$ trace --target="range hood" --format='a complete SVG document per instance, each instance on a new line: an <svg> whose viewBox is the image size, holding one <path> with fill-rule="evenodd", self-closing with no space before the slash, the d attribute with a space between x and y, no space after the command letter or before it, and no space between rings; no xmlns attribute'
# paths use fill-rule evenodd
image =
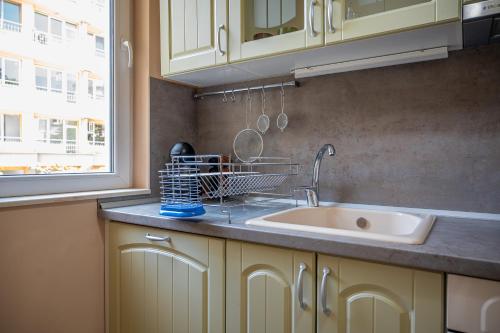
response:
<svg viewBox="0 0 500 333"><path fill-rule="evenodd" d="M463 9L463 43L464 47L471 47L495 43L500 43L500 0L488 0L464 4Z"/></svg>

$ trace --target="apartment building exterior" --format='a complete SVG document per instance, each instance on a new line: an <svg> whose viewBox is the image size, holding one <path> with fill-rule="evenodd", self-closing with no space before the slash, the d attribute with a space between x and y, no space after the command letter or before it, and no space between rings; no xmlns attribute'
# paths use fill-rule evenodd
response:
<svg viewBox="0 0 500 333"><path fill-rule="evenodd" d="M110 59L108 18L109 10L105 0L0 0L0 173L5 174L32 174L62 172L82 172L109 171L110 143L109 137L110 105L109 63Z"/></svg>

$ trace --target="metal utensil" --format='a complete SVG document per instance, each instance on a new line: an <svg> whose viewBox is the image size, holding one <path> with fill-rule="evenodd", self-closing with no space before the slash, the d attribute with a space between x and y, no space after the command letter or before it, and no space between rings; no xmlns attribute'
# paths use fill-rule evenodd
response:
<svg viewBox="0 0 500 333"><path fill-rule="evenodd" d="M283 84L282 82L281 89L281 93L280 91L281 97L281 113L278 115L277 120L277 127L283 132L286 127L287 127L288 123L288 117L286 113L284 113L285 101L285 94Z"/></svg>
<svg viewBox="0 0 500 333"><path fill-rule="evenodd" d="M257 128L263 135L269 128L270 122L270 118L265 113L265 105L266 99L265 95L264 86L263 85L261 89L262 105L262 114L258 117L257 122Z"/></svg>
<svg viewBox="0 0 500 333"><path fill-rule="evenodd" d="M233 145L233 150L235 155L240 161L245 162L253 162L261 156L263 149L263 141L262 137L259 132L251 128L249 123L248 116L249 110L251 113L251 106L252 108L250 89L247 89L247 99L245 107L245 116L246 128L237 133L234 140Z"/></svg>

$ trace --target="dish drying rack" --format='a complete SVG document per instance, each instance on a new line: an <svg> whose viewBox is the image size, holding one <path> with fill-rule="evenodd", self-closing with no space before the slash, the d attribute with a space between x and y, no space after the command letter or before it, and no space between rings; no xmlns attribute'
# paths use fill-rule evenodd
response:
<svg viewBox="0 0 500 333"><path fill-rule="evenodd" d="M165 164L165 169L159 171L161 200L162 207L183 207L189 209L197 209L201 206L218 206L223 214L228 215L228 222L231 223L231 208L251 203L258 204L282 198L291 198L292 186L289 181L291 177L298 175L299 169L299 164L293 163L291 158L271 157L263 157L255 158L253 162L233 162L230 157L222 155L194 155L192 156L172 156L172 162Z"/></svg>

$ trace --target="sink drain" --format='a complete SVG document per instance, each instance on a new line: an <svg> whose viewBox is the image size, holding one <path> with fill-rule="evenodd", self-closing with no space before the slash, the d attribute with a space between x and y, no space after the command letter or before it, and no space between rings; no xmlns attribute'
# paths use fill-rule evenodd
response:
<svg viewBox="0 0 500 333"><path fill-rule="evenodd" d="M357 226L361 229L365 229L368 228L369 224L368 220L362 217L358 218L356 222Z"/></svg>

